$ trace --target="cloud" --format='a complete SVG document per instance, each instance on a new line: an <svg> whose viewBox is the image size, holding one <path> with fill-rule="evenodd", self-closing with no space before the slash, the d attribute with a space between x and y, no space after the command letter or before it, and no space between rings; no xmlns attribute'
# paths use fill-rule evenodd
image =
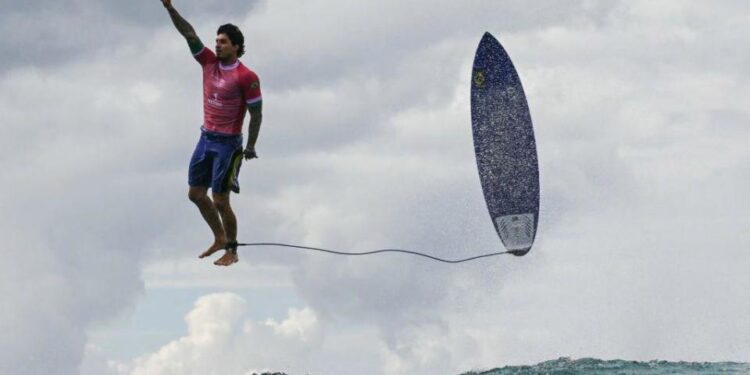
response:
<svg viewBox="0 0 750 375"><path fill-rule="evenodd" d="M63 2L45 1L27 2L3 1L0 5L0 35L9 36L0 43L0 53L5 57L0 62L0 73L13 69L31 66L42 67L54 67L99 54L113 54L123 44L134 40L149 41L156 29L170 23L159 0L128 3L106 1L70 0ZM220 22L238 22L239 17L253 11L258 1L228 0L220 4L194 0L185 0L175 4L186 16L195 21L195 27L202 31L214 33ZM213 39L203 39L209 42Z"/></svg>
<svg viewBox="0 0 750 375"><path fill-rule="evenodd" d="M44 63L13 67L0 76L0 98L8 133L2 139L3 155L0 163L6 172L0 178L0 182L10 189L0 200L3 211L0 233L5 239L5 252L18 256L0 266L4 300L0 318L5 333L0 341L0 372L19 374L55 373L72 374L78 369L87 339L86 331L95 324L101 324L129 310L143 289L140 274L146 243L163 229L143 217L159 220L168 212L155 203L163 198L171 167L168 158L156 163L144 161L161 154L170 132L153 117L155 105L164 101L160 88L142 78L136 52L124 48L111 55L94 54L84 61L72 60L53 66ZM131 61L132 65L117 65L117 57Z"/></svg>
<svg viewBox="0 0 750 375"><path fill-rule="evenodd" d="M278 366L300 372L300 364L307 360L306 348L316 346L320 340L319 324L315 313L308 309L290 309L287 318L282 321L269 320L258 322L249 320L246 315L251 306L243 299L233 293L221 293L204 296L197 300L193 309L185 318L188 328L187 334L169 343L154 353L135 359L127 373L134 375L143 374L157 375L176 374L249 374L266 369L278 370Z"/></svg>
<svg viewBox="0 0 750 375"><path fill-rule="evenodd" d="M247 317L253 307L251 303L232 293L218 293L200 297L185 318L188 327L185 335L170 342L154 352L135 359L128 363L109 362L107 369L130 375L205 374L250 374L265 371L283 371L289 373L332 373L391 374L457 372L456 362L462 363L461 354L467 354L472 346L477 343L475 335L436 326L408 328L392 350L376 335L372 327L349 327L342 329L329 326L321 320L317 312L309 308L290 308L284 320L252 320Z"/></svg>

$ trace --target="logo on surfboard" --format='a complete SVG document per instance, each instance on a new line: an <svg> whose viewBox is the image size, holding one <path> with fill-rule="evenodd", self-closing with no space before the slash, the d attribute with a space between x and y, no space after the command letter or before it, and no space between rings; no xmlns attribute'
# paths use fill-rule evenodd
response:
<svg viewBox="0 0 750 375"><path fill-rule="evenodd" d="M476 87L481 88L484 86L485 81L485 77L483 72L481 71L477 71L474 75L474 76L473 80Z"/></svg>

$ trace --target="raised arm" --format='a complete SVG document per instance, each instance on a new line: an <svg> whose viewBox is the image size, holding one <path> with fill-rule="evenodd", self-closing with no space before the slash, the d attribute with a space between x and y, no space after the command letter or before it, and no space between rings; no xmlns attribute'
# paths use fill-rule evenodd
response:
<svg viewBox="0 0 750 375"><path fill-rule="evenodd" d="M192 53L195 54L199 52L204 48L203 44L197 35L194 29L177 11L172 5L172 0L161 0L162 4L167 10L175 26L180 33L186 40Z"/></svg>

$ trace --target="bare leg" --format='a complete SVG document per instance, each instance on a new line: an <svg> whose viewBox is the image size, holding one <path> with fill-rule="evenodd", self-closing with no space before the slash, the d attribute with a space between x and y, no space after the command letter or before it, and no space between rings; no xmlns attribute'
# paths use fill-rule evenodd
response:
<svg viewBox="0 0 750 375"><path fill-rule="evenodd" d="M230 204L230 192L224 193L213 193L213 203L221 218L226 236L227 243L236 242L237 232L237 225L236 218ZM221 258L214 262L215 265L228 266L239 261L235 247L235 249L227 249L225 253Z"/></svg>
<svg viewBox="0 0 750 375"><path fill-rule="evenodd" d="M203 187L190 187L189 192L189 199L197 205L204 219L207 223L212 231L214 236L214 243L198 257L203 258L211 255L217 251L225 247L227 242L227 238L226 233L217 209L207 194L207 188Z"/></svg>

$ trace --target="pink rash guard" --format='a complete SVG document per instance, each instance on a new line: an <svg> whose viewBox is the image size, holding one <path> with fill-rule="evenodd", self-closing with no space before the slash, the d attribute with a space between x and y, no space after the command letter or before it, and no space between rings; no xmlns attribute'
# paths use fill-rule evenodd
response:
<svg viewBox="0 0 750 375"><path fill-rule="evenodd" d="M194 55L195 59L201 64L203 71L204 129L211 132L227 134L242 134L242 125L248 105L260 102L262 99L258 77L255 72L249 69L238 60L234 64L224 65L218 60L214 52L204 47L201 51Z"/></svg>

